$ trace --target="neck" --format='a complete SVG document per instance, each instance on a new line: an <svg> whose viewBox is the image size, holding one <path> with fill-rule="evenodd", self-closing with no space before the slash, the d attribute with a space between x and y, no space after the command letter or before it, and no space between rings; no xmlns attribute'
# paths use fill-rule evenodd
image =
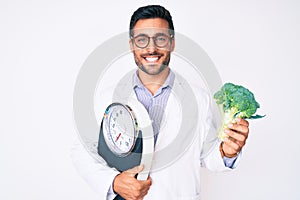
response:
<svg viewBox="0 0 300 200"><path fill-rule="evenodd" d="M169 74L169 69L168 67L163 70L163 71L156 75L150 75L146 73L139 69L138 72L139 77L143 85L150 91L153 96L157 90L163 85L167 78Z"/></svg>

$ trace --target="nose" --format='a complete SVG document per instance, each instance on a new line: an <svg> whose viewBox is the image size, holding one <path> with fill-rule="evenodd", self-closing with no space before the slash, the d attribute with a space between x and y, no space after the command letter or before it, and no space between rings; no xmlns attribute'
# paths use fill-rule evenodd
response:
<svg viewBox="0 0 300 200"><path fill-rule="evenodd" d="M149 51L155 51L157 47L156 46L154 42L154 38L150 38L149 41L149 43L146 48L148 52Z"/></svg>

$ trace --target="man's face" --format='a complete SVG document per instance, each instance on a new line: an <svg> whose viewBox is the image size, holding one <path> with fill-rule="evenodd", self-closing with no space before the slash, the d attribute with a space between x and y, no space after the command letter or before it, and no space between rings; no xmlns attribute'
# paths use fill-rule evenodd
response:
<svg viewBox="0 0 300 200"><path fill-rule="evenodd" d="M149 75L156 75L158 74L168 67L170 60L170 54L174 49L174 39L171 38L168 27L168 23L166 20L159 18L155 18L151 19L142 19L138 20L133 29L133 38L129 41L132 52L133 52L135 61L140 70L144 72Z"/></svg>

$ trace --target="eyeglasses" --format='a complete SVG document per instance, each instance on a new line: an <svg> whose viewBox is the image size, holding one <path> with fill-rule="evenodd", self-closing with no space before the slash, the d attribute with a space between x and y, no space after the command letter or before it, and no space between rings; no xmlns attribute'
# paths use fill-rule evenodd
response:
<svg viewBox="0 0 300 200"><path fill-rule="evenodd" d="M131 38L134 42L137 47L141 48L145 48L149 45L150 41L150 38L152 38L154 42L155 46L160 47L158 48L163 48L167 46L172 38L173 38L173 35L169 36L165 34L161 33L155 36L151 37L147 35L143 34L137 35L139 36L131 37Z"/></svg>

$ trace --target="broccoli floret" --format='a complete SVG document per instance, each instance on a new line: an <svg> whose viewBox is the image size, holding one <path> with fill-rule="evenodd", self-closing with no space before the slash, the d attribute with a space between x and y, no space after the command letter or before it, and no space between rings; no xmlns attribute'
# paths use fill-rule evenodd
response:
<svg viewBox="0 0 300 200"><path fill-rule="evenodd" d="M256 119L264 117L260 115L254 115L256 111L260 106L258 102L255 99L253 93L246 88L242 86L230 83L226 83L222 86L221 90L215 93L214 96L217 104L223 107L224 114L223 123L220 131L218 137L223 141L226 136L224 131L229 123L234 123L234 119L238 117L245 119Z"/></svg>

